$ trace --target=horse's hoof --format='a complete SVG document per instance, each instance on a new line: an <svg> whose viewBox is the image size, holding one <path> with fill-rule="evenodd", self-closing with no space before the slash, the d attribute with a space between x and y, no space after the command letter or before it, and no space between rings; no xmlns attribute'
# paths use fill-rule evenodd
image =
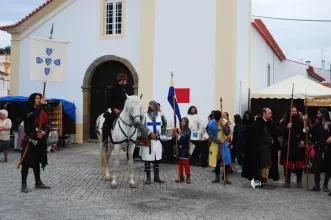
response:
<svg viewBox="0 0 331 220"><path fill-rule="evenodd" d="M110 189L116 189L117 188L117 184L113 184L113 182L110 187L112 188Z"/></svg>
<svg viewBox="0 0 331 220"><path fill-rule="evenodd" d="M111 181L111 176L106 176L105 180L107 181Z"/></svg>
<svg viewBox="0 0 331 220"><path fill-rule="evenodd" d="M136 184L134 183L132 183L134 184L130 183L130 188L136 188Z"/></svg>

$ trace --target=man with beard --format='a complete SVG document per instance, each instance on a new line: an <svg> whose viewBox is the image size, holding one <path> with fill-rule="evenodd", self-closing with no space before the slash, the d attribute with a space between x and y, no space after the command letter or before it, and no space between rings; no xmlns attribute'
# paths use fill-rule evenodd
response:
<svg viewBox="0 0 331 220"><path fill-rule="evenodd" d="M124 74L118 74L117 77L117 83L114 85L107 87L105 96L106 100L106 106L107 110L104 115L105 119L102 129L103 148L108 148L108 138L115 119L119 116L124 107L125 102L127 98L127 95L124 89L127 83L127 76ZM108 110L109 108L111 109L111 113L110 114Z"/></svg>
<svg viewBox="0 0 331 220"><path fill-rule="evenodd" d="M147 113L144 114L144 117L142 117L142 125L146 126L151 131L153 136L156 135L156 138L151 140L149 143L149 146L140 146L140 154L141 158L145 163L145 170L147 177L145 184L151 184L151 162L153 163L154 175L154 182L163 183L165 182L159 178L159 162L162 158L162 145L159 139L161 132L161 127L166 127L166 124L163 124L160 112L158 113L157 102L153 101L150 101Z"/></svg>
<svg viewBox="0 0 331 220"><path fill-rule="evenodd" d="M282 150L281 154L280 165L284 166L285 187L290 187L291 183L291 171L295 170L297 182L297 187L302 189L302 182L303 168L305 164L305 147L304 149L305 143L304 144L305 137L305 133L303 132L304 126L303 116L298 113L297 107L292 107L292 109L289 108L280 123L279 128L279 133L284 139L282 146ZM287 162L288 142L290 137L290 146L288 158ZM290 114L292 114L292 123L290 123ZM289 138L289 129L291 129L291 135ZM286 177L286 167L287 169L287 180Z"/></svg>
<svg viewBox="0 0 331 220"><path fill-rule="evenodd" d="M272 133L270 127L269 122L272 118L272 113L271 109L267 108L263 108L262 113L262 117L256 117L256 119L249 129L248 133L250 137L250 143L246 146L244 156L244 162L243 166L242 177L252 180L253 178L261 180L261 188L271 189L275 188L267 183L269 175L269 171L272 165L271 153L272 143L273 145Z"/></svg>
<svg viewBox="0 0 331 220"><path fill-rule="evenodd" d="M320 191L320 179L321 181L320 173L325 171L325 177L323 187L323 192L329 192L328 187L328 183L331 172L331 142L330 138L331 134L331 127L330 116L328 110L324 108L319 108L317 115L317 121L312 127L312 136L315 141L314 147L315 149L315 157L314 157L312 170L314 174L314 180L315 184L312 188L311 191Z"/></svg>

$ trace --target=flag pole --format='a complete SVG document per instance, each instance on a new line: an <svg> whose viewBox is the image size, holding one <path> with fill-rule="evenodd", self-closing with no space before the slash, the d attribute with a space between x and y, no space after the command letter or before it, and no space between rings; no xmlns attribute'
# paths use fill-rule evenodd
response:
<svg viewBox="0 0 331 220"><path fill-rule="evenodd" d="M177 166L178 180L179 184L181 182L180 175L180 168L179 170L180 166L180 161L178 157L179 157L178 142L178 138L179 137L175 136L175 147L177 158ZM176 113L175 96L174 94L172 98L173 104L172 102L173 106L173 110L174 124L174 130L175 130L177 126ZM171 71L171 79L173 83L173 74Z"/></svg>

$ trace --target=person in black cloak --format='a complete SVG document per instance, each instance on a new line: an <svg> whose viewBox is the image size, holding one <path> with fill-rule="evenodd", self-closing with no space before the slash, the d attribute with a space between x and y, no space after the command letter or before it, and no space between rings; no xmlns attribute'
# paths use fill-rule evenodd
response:
<svg viewBox="0 0 331 220"><path fill-rule="evenodd" d="M248 132L249 136L249 142L245 149L243 167L242 173L242 177L249 179L247 180L257 179L261 181L261 187L269 189L275 188L267 183L267 179L270 178L269 171L272 165L272 161L271 154L272 144L274 141L272 137L272 132L270 126L270 121L272 118L272 111L268 108L263 108L262 113L262 117L257 117L254 123L250 127Z"/></svg>
<svg viewBox="0 0 331 220"><path fill-rule="evenodd" d="M43 184L40 177L40 165L44 169L48 163L47 158L47 139L50 129L47 115L44 109L45 100L40 93L34 93L29 96L27 106L27 110L26 115L24 120L24 124L25 136L23 144L22 157L24 153L26 148L28 147L27 153L22 163L21 173L22 177L22 183L21 192L28 193L29 191L27 187L27 179L29 168L32 168L34 173L35 179L35 187L39 189L50 189L50 187ZM41 123L40 130L39 127L40 122Z"/></svg>
<svg viewBox="0 0 331 220"><path fill-rule="evenodd" d="M235 160L237 157L238 164L241 168L242 167L243 159L243 155L246 144L243 131L243 126L241 118L242 117L238 114L237 113L234 117L234 123L235 123L232 141L232 146L233 146L231 154L232 158L232 160L235 164ZM239 169L242 170L242 168Z"/></svg>

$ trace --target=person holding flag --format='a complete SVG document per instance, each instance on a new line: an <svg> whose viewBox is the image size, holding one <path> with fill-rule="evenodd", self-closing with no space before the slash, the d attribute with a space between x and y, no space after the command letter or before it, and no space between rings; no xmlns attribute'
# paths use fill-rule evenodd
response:
<svg viewBox="0 0 331 220"><path fill-rule="evenodd" d="M177 131L177 122L176 115L180 123L182 120L178 104L176 97L175 92L173 77L173 73L171 73L171 78L170 85L168 93L168 101L172 108L174 113L173 115L174 119L174 127L175 145L175 155L177 155L177 157L180 153L179 148L179 144L183 144L178 142L179 133ZM178 160L178 164L177 162L178 168L178 177L177 182L181 182L183 179L181 175L182 165L181 160ZM187 171L189 171L189 166L186 166ZM189 183L191 182L190 177L188 181ZM189 172L186 174L189 174L190 176ZM188 125L188 120L187 123Z"/></svg>

